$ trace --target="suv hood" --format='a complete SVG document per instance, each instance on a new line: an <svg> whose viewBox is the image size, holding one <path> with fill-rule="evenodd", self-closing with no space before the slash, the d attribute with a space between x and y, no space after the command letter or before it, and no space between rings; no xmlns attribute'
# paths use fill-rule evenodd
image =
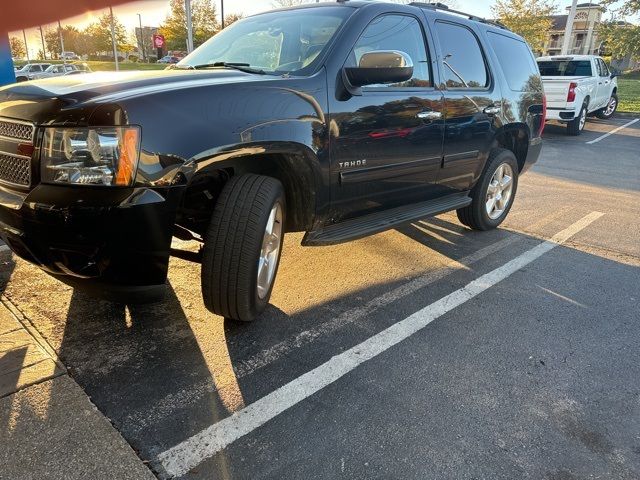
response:
<svg viewBox="0 0 640 480"><path fill-rule="evenodd" d="M113 103L130 98L189 88L205 87L220 84L241 83L253 81L273 81L281 77L268 75L259 76L238 71L224 69L196 70L177 70L115 72L100 72L77 75L68 75L15 84L0 88L0 117L5 117L32 121L37 124L46 123L58 120L65 111L83 109L92 109L100 104Z"/></svg>

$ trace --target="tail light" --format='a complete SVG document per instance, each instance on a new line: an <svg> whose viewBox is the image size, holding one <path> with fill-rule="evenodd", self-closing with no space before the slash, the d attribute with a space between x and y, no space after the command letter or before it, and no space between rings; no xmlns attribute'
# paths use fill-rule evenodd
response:
<svg viewBox="0 0 640 480"><path fill-rule="evenodd" d="M539 137L542 136L543 131L545 127L546 118L547 110L547 103L546 94L543 93L542 104L542 114L540 118L540 123L538 135Z"/></svg>
<svg viewBox="0 0 640 480"><path fill-rule="evenodd" d="M568 93L567 98L567 102L574 102L575 100L576 94L575 89L577 88L578 84L575 82L571 82L570 84Z"/></svg>

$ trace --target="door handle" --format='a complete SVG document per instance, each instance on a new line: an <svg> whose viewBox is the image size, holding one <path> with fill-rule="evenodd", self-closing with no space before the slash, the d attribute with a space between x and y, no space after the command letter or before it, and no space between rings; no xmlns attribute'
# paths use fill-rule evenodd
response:
<svg viewBox="0 0 640 480"><path fill-rule="evenodd" d="M489 106L484 109L483 112L488 115L495 115L501 112L501 107L499 106L495 106L491 105L493 106Z"/></svg>
<svg viewBox="0 0 640 480"><path fill-rule="evenodd" d="M421 119L424 120L436 120L442 118L442 112L434 111L422 111L424 112L419 112L416 116Z"/></svg>

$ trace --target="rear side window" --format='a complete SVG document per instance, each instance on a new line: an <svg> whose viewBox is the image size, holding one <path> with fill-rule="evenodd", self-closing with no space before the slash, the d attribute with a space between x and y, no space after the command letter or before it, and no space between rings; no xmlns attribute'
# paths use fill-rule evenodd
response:
<svg viewBox="0 0 640 480"><path fill-rule="evenodd" d="M587 60L574 61L570 60L555 60L551 61L539 61L538 65L542 76L591 76L592 74L591 62Z"/></svg>
<svg viewBox="0 0 640 480"><path fill-rule="evenodd" d="M489 85L489 77L481 48L475 35L467 28L461 25L442 22L438 21L435 26L439 38L444 68L444 77L447 88L484 89Z"/></svg>
<svg viewBox="0 0 640 480"><path fill-rule="evenodd" d="M534 59L527 44L519 40L496 33L492 32L488 32L489 41L497 56L507 81L509 88L514 91L526 91L530 89L526 86L530 79L538 75L536 64Z"/></svg>

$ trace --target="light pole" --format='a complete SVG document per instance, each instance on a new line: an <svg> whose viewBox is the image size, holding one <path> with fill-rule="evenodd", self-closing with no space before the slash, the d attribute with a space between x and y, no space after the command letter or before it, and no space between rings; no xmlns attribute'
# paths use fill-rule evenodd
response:
<svg viewBox="0 0 640 480"><path fill-rule="evenodd" d="M111 33L113 49L115 64L116 71L119 71L119 64L117 52L117 48L115 34L115 28L113 12L112 7L109 7L110 12L111 28Z"/></svg>
<svg viewBox="0 0 640 480"><path fill-rule="evenodd" d="M143 59L143 60L146 64L146 54L144 40L144 33L142 25L141 15L142 14L138 13L139 20L140 34L140 41Z"/></svg>
<svg viewBox="0 0 640 480"><path fill-rule="evenodd" d="M570 12L567 18L567 23L565 29L565 35L564 37L561 51L561 55L567 55L570 46L571 40L572 31L576 10L578 0L573 0Z"/></svg>
<svg viewBox="0 0 640 480"><path fill-rule="evenodd" d="M187 25L187 50L190 54L193 50L193 31L192 27L191 8L191 0L185 0L185 10Z"/></svg>
<svg viewBox="0 0 640 480"><path fill-rule="evenodd" d="M224 0L221 0L221 26L223 30L225 27L224 7Z"/></svg>
<svg viewBox="0 0 640 480"><path fill-rule="evenodd" d="M40 31L42 45L42 49L44 60L47 60L46 50L44 38L42 28L41 26L38 27Z"/></svg>
<svg viewBox="0 0 640 480"><path fill-rule="evenodd" d="M27 63L30 63L30 60L28 48L27 39L25 30L23 28L22 33L23 31L23 37L25 46L25 50L27 59Z"/></svg>
<svg viewBox="0 0 640 480"><path fill-rule="evenodd" d="M58 21L58 30L61 48L61 56L63 60L63 63L66 63L66 59L64 58L64 54L65 50L63 37L61 23L60 25L60 21Z"/></svg>

